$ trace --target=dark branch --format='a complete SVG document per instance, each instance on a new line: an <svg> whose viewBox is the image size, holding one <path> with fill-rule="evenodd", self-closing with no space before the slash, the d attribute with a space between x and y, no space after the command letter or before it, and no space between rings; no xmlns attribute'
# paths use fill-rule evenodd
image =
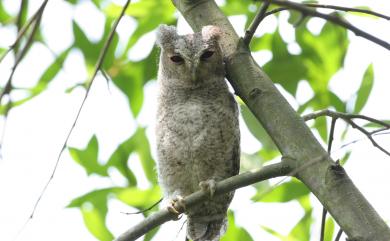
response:
<svg viewBox="0 0 390 241"><path fill-rule="evenodd" d="M334 241L339 241L343 232L344 231L340 228L338 232Z"/></svg>
<svg viewBox="0 0 390 241"><path fill-rule="evenodd" d="M161 197L158 201L149 207L136 212L121 212L122 214L131 215L139 214L144 213L152 209L160 203L162 203L160 202L164 199L162 198Z"/></svg>
<svg viewBox="0 0 390 241"><path fill-rule="evenodd" d="M20 29L16 38L16 39L3 54L0 58L0 63L6 56L9 52L17 46L21 39L30 27L32 24L36 22L39 17L40 19L46 6L48 2L48 0L45 0L38 9L24 26Z"/></svg>
<svg viewBox="0 0 390 241"><path fill-rule="evenodd" d="M31 24L33 24L32 30L28 37L26 43L21 50L17 53L16 58L14 64L11 69L11 72L7 81L1 93L0 94L0 104L4 96L9 95L12 89L12 82L14 74L16 70L16 69L23 58L28 51L32 43L33 43L34 37L39 27L42 15L44 10L47 3L47 1L45 1L41 6L36 13L31 19L35 21L29 21L25 27L20 31L24 34ZM20 39L18 36L17 41L14 42L14 43L6 53L10 52L9 51L17 46ZM2 55L1 60L4 59Z"/></svg>
<svg viewBox="0 0 390 241"><path fill-rule="evenodd" d="M311 9L303 4L296 3L288 1L280 0L268 0L266 1L271 1L271 3L286 7L300 12L305 15L322 18L337 25L341 26L351 31L356 35L362 37L383 47L389 50L390 50L390 43L389 43L370 34L360 29L349 23L337 16L324 14Z"/></svg>
<svg viewBox="0 0 390 241"><path fill-rule="evenodd" d="M305 3L307 4L302 4L306 6L306 7L319 8L323 8L336 10L340 11L349 12L363 13L369 15L371 15L382 18L386 20L390 20L390 16L385 15L371 10L355 8L343 7L342 6L330 5L317 4ZM291 8L285 7L280 7L282 8L277 8L270 11L265 14L265 17L285 10L291 10Z"/></svg>
<svg viewBox="0 0 390 241"><path fill-rule="evenodd" d="M336 125L337 118L333 117L332 119L330 131L329 135L327 151L329 155L331 154L332 146L334 138L335 125ZM320 241L324 241L325 228L326 222L327 210L324 206L323 209L321 221L321 222Z"/></svg>
<svg viewBox="0 0 390 241"><path fill-rule="evenodd" d="M264 167L260 170L241 174L224 180L217 183L215 195L219 195L230 192L242 187L265 180L276 177L289 175L290 169L283 163L274 164ZM118 237L115 241L131 241L135 240L154 228L168 221L173 220L178 217L165 209L164 209L154 213L146 218L140 223L130 229ZM202 191L198 191L182 199L186 208L190 208L208 199L209 198L208 194ZM180 205L175 205L175 208L181 213L185 212Z"/></svg>
<svg viewBox="0 0 390 241"><path fill-rule="evenodd" d="M387 123L383 121L370 117L364 115L356 114L349 114L327 110L324 110L320 111L303 116L304 121L315 119L322 116L329 116L333 118L333 119L338 118L342 119L347 123L351 125L352 127L357 129L365 135L366 135L373 145L373 146L377 148L386 154L390 156L390 152L385 149L377 143L373 137L373 135L377 133L385 130L390 129L390 124ZM360 119L383 126L383 127L371 132L368 131L354 122L353 119Z"/></svg>
<svg viewBox="0 0 390 241"><path fill-rule="evenodd" d="M319 8L323 8L330 9L347 12L354 12L368 14L366 15L371 15L388 20L390 20L390 16L385 15L371 10L366 9L352 8L339 6L333 5L316 4L310 3L305 3L304 5L308 7Z"/></svg>
<svg viewBox="0 0 390 241"><path fill-rule="evenodd" d="M256 30L261 22L264 18L267 10L270 4L271 3L267 0L266 0L261 7L249 27L247 31L246 29L245 35L243 39L244 43L248 46Z"/></svg>

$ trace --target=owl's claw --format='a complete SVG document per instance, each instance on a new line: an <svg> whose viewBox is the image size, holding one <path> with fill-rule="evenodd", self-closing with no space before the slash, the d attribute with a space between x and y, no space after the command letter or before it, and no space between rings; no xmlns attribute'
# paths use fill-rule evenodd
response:
<svg viewBox="0 0 390 241"><path fill-rule="evenodd" d="M178 209L181 210L185 210L185 205L183 197L179 196L175 196L172 200L171 199L167 207L167 210L171 213L175 215L177 215L176 216L175 220L179 220L181 217L181 212L178 211Z"/></svg>
<svg viewBox="0 0 390 241"><path fill-rule="evenodd" d="M209 194L210 198L213 198L214 195L216 190L216 181L212 179L209 180L200 182L199 185L201 189L205 192Z"/></svg>

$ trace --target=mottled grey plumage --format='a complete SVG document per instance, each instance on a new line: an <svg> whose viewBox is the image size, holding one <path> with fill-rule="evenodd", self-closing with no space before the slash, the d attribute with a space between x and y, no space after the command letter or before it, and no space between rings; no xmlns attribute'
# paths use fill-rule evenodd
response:
<svg viewBox="0 0 390 241"><path fill-rule="evenodd" d="M238 108L233 96L229 91L224 76L223 54L218 43L221 34L219 28L212 26L206 26L198 33L181 36L177 34L175 27L161 25L157 33L157 43L161 48L160 62L158 75L159 91L156 133L157 137L158 164L159 180L166 199L173 199L178 196L186 196L200 189L199 182L212 180L219 181L239 173L240 137L238 119ZM195 241L217 241L226 229L226 213L234 193L212 197L209 201L185 211L188 216L187 231L187 236Z"/></svg>

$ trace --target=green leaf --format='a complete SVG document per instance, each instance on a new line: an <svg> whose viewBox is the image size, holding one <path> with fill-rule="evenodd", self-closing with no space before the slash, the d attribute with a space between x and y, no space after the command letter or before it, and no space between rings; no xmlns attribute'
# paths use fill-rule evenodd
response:
<svg viewBox="0 0 390 241"><path fill-rule="evenodd" d="M123 189L119 192L116 192L116 195L119 200L130 206L135 207L141 210L147 208L151 206L160 200L162 195L160 188L156 185L149 189L143 190L139 189L135 187L131 187Z"/></svg>
<svg viewBox="0 0 390 241"><path fill-rule="evenodd" d="M103 69L107 69L111 67L114 64L115 60L115 53L119 40L119 38L117 32L115 32L106 53L103 63ZM99 52L102 51L103 47L109 36L110 32L112 28L112 20L111 22L109 18L106 18L105 26L103 36L97 45L98 49L99 47Z"/></svg>
<svg viewBox="0 0 390 241"><path fill-rule="evenodd" d="M138 155L142 165L145 175L151 183L156 184L157 182L156 174L155 169L155 162L152 157L150 151L150 146L147 138L145 132L145 128L139 128L131 137L118 146L118 147L111 156L109 160L106 165L106 168L111 167L115 167L128 181L130 185L136 185L136 180L134 174L129 169L127 163L130 155L134 152ZM131 162L130 165L131 168Z"/></svg>
<svg viewBox="0 0 390 241"><path fill-rule="evenodd" d="M120 66L114 66L109 69L108 72L112 79L114 84L127 96L129 103L130 108L134 116L137 117L142 107L144 95L143 88L144 84L150 80L156 78L157 70L157 64L156 60L157 52L157 48L153 48L153 49L146 59L136 62L128 62Z"/></svg>
<svg viewBox="0 0 390 241"><path fill-rule="evenodd" d="M255 138L257 138L262 144L264 149L274 150L278 150L277 149L271 138L269 136L260 123L257 119L245 104L241 104L240 107L242 116L248 128Z"/></svg>
<svg viewBox="0 0 390 241"><path fill-rule="evenodd" d="M233 212L229 210L228 215L228 228L226 233L221 239L221 241L236 241L240 240L244 241L253 241L253 239L250 235L244 228L237 226L236 226Z"/></svg>
<svg viewBox="0 0 390 241"><path fill-rule="evenodd" d="M249 12L249 7L252 3L253 5L253 1L247 0L238 1L232 0L226 0L224 5L221 8L224 14L228 16L237 15L243 15L243 14L247 15L251 12Z"/></svg>
<svg viewBox="0 0 390 241"><path fill-rule="evenodd" d="M357 98L355 104L354 111L352 112L357 113L358 113L362 110L366 103L370 95L373 86L374 78L373 66L371 63L367 68L364 74L361 84L357 93Z"/></svg>
<svg viewBox="0 0 390 241"><path fill-rule="evenodd" d="M254 36L250 43L250 49L253 53L254 52L262 50L270 50L271 48L272 41L273 37L273 34L271 34L267 33L260 37L256 37Z"/></svg>
<svg viewBox="0 0 390 241"><path fill-rule="evenodd" d="M11 22L11 21L13 17L9 14L8 13L5 9L3 5L3 3L4 2L0 1L0 23L6 24L10 22Z"/></svg>
<svg viewBox="0 0 390 241"><path fill-rule="evenodd" d="M45 71L40 78L37 84L30 90L32 94L32 95L36 95L40 93L47 88L48 85L54 78L59 72L62 68L64 62L69 53L72 48L68 48L59 55L56 59Z"/></svg>
<svg viewBox="0 0 390 241"><path fill-rule="evenodd" d="M327 22L322 29L319 35L315 35L308 30L305 25L300 25L296 30L296 40L302 50L300 62L305 68L307 70L307 74L306 78L314 91L318 95L328 92L328 84L331 78L343 65L344 59L349 42L346 29Z"/></svg>
<svg viewBox="0 0 390 241"><path fill-rule="evenodd" d="M307 73L307 69L303 63L302 57L295 55L290 54L287 49L287 45L282 39L278 29L273 35L271 46L273 56L272 59L263 66L264 70L271 78L273 82L281 84L283 87L285 89L293 95L295 96L299 80L306 79Z"/></svg>
<svg viewBox="0 0 390 241"><path fill-rule="evenodd" d="M153 239L153 238L157 233L159 229L159 226L149 231L144 235L144 240L142 241L149 241Z"/></svg>
<svg viewBox="0 0 390 241"><path fill-rule="evenodd" d="M71 156L78 163L85 169L88 175L95 174L97 174L103 176L108 176L107 172L107 168L99 163L98 160L98 141L95 135L90 139L90 140L86 148L82 150L70 147L68 148Z"/></svg>
<svg viewBox="0 0 390 241"><path fill-rule="evenodd" d="M124 54L126 54L143 35L153 30L158 26L163 23L170 24L174 24L176 20L174 15L175 9L171 1L167 0L154 1L146 0L141 0L131 4L127 10L126 14L136 19L138 24L136 30L132 34L129 40L125 49ZM107 16L112 17L117 17L122 8L122 6L112 3L107 6L104 10Z"/></svg>
<svg viewBox="0 0 390 241"><path fill-rule="evenodd" d="M111 241L115 238L107 228L105 223L105 219L106 213L104 213L93 205L94 204L86 204L85 206L81 208L81 214L82 212L84 222L89 231L99 240L104 241Z"/></svg>
<svg viewBox="0 0 390 241"><path fill-rule="evenodd" d="M312 211L310 210L311 211L307 211L303 217L301 219L291 231L289 235L289 237L294 238L294 240L305 241L309 241L310 239L310 231L311 225L313 221L312 215Z"/></svg>
<svg viewBox="0 0 390 241"><path fill-rule="evenodd" d="M253 201L262 202L286 202L300 198L309 194L310 190L302 183L301 182L294 179L292 181L286 182L280 185L275 187L272 191L268 193L264 193L264 190L259 190L259 191L255 196L251 198Z"/></svg>
<svg viewBox="0 0 390 241"><path fill-rule="evenodd" d="M314 122L314 126L315 128L318 132L322 139L322 140L326 142L328 139L328 132L327 125L328 127L327 120L324 116L323 118L316 118Z"/></svg>
<svg viewBox="0 0 390 241"><path fill-rule="evenodd" d="M75 46L81 50L88 65L87 68L92 68L95 64L99 55L99 51L98 44L92 43L78 24L74 21L72 23L73 27L74 43Z"/></svg>
<svg viewBox="0 0 390 241"><path fill-rule="evenodd" d="M335 225L333 219L330 217L328 217L325 224L325 228L324 241L332 241L333 236L334 232Z"/></svg>
<svg viewBox="0 0 390 241"><path fill-rule="evenodd" d="M265 226L261 226L262 229L272 235L278 238L283 241L292 241L294 240L289 239L283 235L271 228Z"/></svg>
<svg viewBox="0 0 390 241"><path fill-rule="evenodd" d="M72 200L70 204L66 207L71 208L79 208L83 216L84 221L86 226L91 233L98 239L102 241L110 241L114 238L110 231L106 228L105 219L108 211L107 204L108 199L111 195L121 191L123 188L107 188L90 192Z"/></svg>

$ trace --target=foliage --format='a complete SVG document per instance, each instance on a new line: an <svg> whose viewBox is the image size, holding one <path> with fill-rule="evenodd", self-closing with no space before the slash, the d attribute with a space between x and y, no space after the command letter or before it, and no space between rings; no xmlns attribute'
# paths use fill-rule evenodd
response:
<svg viewBox="0 0 390 241"><path fill-rule="evenodd" d="M359 113L368 101L374 82L373 65L367 67L356 95L349 100L343 100L329 89L329 82L336 73L342 69L349 42L346 30L328 23L323 26L317 35L308 30L308 20L306 19L295 28L295 44L300 47L299 53L292 53L283 37L280 26L275 27L274 32L255 37L252 41L250 47L253 52L266 51L272 52L272 57L263 67L266 73L287 92L292 96L297 97L300 83L307 82L315 95L304 103L299 103L298 113L329 108L344 112L348 111L347 105L352 104L354 113ZM113 235L106 225L109 200L115 199L139 210L145 209L160 199L161 192L157 184L155 166L145 128L138 125L137 130L117 147L107 160L99 160L99 141L96 135L92 136L84 149L68 147L71 156L88 174L110 179L110 169L116 169L128 183L125 187L114 186L91 191L72 200L67 207L80 209L87 229L99 240L113 240ZM131 4L126 14L136 23L136 27L124 47L119 46L120 38L116 33L102 67L114 84L126 97L133 117L137 118L144 103L144 88L145 84L156 79L157 65L157 49L153 48L143 59L136 61L127 60L128 54L145 35L153 31L160 23L177 24L177 13L169 0L155 1L141 0ZM115 19L121 10L121 6L110 1L92 0L97 9L104 14L105 22L103 34L98 41L92 41L76 20L72 21L72 36L74 40L70 46L56 55L54 60L31 88L26 89L26 96L9 104L1 103L0 112L3 116L9 107L14 109L47 90L60 72L69 54L73 51L81 51L87 72L91 73L95 66L99 53ZM264 186L257 188L257 192L252 198L253 202L276 203L299 201L305 213L288 235L280 234L270 227L261 227L267 232L283 240L310 240L310 232L314 217L309 199L310 192L302 183L292 180L281 184L268 193L264 193ZM241 103L241 114L248 129L263 146L257 153L243 153L243 156L250 156L250 161L258 165L277 158L279 154L271 139L246 106ZM245 17L247 27L253 18L258 4L249 0L241 1L227 0L221 8L229 16L240 15ZM254 240L244 227L236 226L233 212L228 213L229 228L222 241L237 240ZM149 189L140 189L130 158L133 155L137 155L149 186ZM13 27L16 16L8 12L0 1L0 25ZM327 142L328 124L324 118L317 118L311 127L319 133L323 140ZM335 225L332 219L326 221L327 232L324 240L331 240ZM84 1L68 0L68 4L76 6ZM154 230L144 239L149 241L158 230ZM35 44L41 43L45 44L45 38L40 37ZM8 46L0 46L0 54L4 53ZM81 84L76 84L68 89L70 92ZM80 86L86 87L89 83L85 80ZM343 162L350 156L347 154ZM143 214L149 215L150 211Z"/></svg>

